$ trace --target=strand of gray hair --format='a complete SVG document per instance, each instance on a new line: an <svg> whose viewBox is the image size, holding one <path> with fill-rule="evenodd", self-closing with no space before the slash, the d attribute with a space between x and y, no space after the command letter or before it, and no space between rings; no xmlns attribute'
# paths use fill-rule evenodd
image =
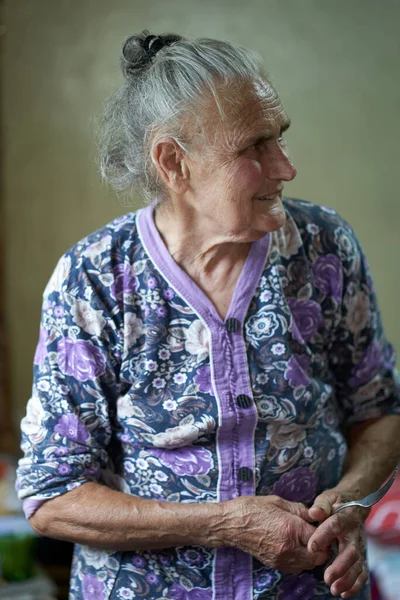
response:
<svg viewBox="0 0 400 600"><path fill-rule="evenodd" d="M246 81L267 77L263 71L260 57L254 53L232 43L208 39L189 41L182 38L168 46L163 47L146 67L130 74L120 88L114 93L105 106L98 137L100 156L100 171L103 179L112 185L121 196L138 189L146 201L163 200L164 188L152 161L152 147L162 137L172 137L189 155L194 143L200 141L192 134L195 130L200 138L204 138L204 128L201 119L201 102L211 94L215 99L222 120L224 116L219 96L224 87L233 81Z"/></svg>

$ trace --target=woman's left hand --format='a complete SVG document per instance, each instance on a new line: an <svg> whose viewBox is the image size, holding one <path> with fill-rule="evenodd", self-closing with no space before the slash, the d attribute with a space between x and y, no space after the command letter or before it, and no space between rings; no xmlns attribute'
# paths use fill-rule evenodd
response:
<svg viewBox="0 0 400 600"><path fill-rule="evenodd" d="M309 540L307 549L311 552L329 549L334 541L338 541L338 554L331 564L327 567L324 576L325 583L330 586L330 591L333 596L340 595L344 598L348 598L358 593L369 577L365 560L364 523L369 511L363 508L355 507L347 508L332 516L332 512L335 507L354 498L349 494L332 489L324 492L316 498L313 505L309 510L309 515L312 520L321 523Z"/></svg>

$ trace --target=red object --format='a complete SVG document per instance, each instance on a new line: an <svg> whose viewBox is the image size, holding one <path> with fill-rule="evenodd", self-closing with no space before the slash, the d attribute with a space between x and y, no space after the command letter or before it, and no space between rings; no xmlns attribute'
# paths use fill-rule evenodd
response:
<svg viewBox="0 0 400 600"><path fill-rule="evenodd" d="M0 481L5 476L9 468L9 466L1 461L0 462Z"/></svg>
<svg viewBox="0 0 400 600"><path fill-rule="evenodd" d="M370 573L371 596L371 600L383 600L383 599L378 588L378 586L374 576L373 573Z"/></svg>
<svg viewBox="0 0 400 600"><path fill-rule="evenodd" d="M395 545L400 546L400 477L397 476L392 486L382 500L372 507L371 512L366 521L366 531L368 535L379 543L387 545Z"/></svg>

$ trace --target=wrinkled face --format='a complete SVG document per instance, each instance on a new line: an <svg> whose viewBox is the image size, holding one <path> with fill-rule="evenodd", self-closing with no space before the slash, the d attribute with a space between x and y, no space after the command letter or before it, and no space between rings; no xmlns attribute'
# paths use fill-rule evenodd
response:
<svg viewBox="0 0 400 600"><path fill-rule="evenodd" d="M223 104L226 117L223 121L214 105L207 120L210 140L205 148L194 155L191 167L191 186L196 207L200 217L207 222L213 233L239 241L253 241L262 237L269 231L279 229L286 219L282 203L283 182L292 180L297 173L289 157L283 134L290 122L274 89L267 83L259 81L226 92Z"/></svg>

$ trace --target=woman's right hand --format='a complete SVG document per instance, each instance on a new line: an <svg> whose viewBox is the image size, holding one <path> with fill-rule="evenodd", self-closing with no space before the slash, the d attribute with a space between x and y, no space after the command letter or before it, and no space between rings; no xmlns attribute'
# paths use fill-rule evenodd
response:
<svg viewBox="0 0 400 600"><path fill-rule="evenodd" d="M307 508L302 504L287 501L277 496L244 496L225 502L224 527L228 544L249 553L267 566L287 573L298 574L305 570L310 570L326 562L330 556L328 551L311 554L307 549L307 543L316 528L310 524L310 519Z"/></svg>

